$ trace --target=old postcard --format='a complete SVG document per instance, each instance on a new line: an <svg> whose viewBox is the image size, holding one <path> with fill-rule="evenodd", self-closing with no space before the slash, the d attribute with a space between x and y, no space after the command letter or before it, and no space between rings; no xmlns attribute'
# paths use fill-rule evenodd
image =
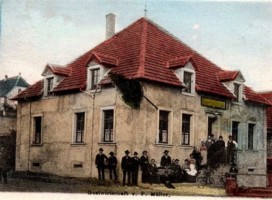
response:
<svg viewBox="0 0 272 200"><path fill-rule="evenodd" d="M1 198L47 198L62 199L119 198L207 198L272 197L272 61L272 1L229 1L133 0L0 0L0 194Z"/></svg>

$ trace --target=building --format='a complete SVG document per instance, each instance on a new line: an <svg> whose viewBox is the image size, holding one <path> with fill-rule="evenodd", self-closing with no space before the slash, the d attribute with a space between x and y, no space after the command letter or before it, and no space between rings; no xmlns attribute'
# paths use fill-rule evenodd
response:
<svg viewBox="0 0 272 200"><path fill-rule="evenodd" d="M10 77L10 78L6 75L4 79L0 80L0 136L7 135L9 135L10 131L10 130L14 129L15 131L17 124L17 120L16 116L17 108L17 102L9 99L14 97L19 93L28 87L30 85L19 75L20 76Z"/></svg>
<svg viewBox="0 0 272 200"><path fill-rule="evenodd" d="M104 42L77 58L66 66L46 65L43 73L44 79L39 81L14 98L19 101L18 112L18 137L16 159L16 170L53 173L64 176L85 177L97 177L94 160L99 148L103 148L106 155L112 150L117 156L119 165L125 150L140 152L144 150L148 151L150 158L155 158L158 164L163 150L168 149L172 158L183 160L189 156L195 146L199 146L201 141L206 139L209 134L213 133L217 139L221 134L225 141L231 134L238 143L237 163L239 168L238 185L266 187L266 126L265 109L269 102L244 84L245 80L241 72L224 70L205 58L150 20L145 18L140 19L118 33L114 34L114 15L110 13L107 17L108 26L107 38Z"/></svg>

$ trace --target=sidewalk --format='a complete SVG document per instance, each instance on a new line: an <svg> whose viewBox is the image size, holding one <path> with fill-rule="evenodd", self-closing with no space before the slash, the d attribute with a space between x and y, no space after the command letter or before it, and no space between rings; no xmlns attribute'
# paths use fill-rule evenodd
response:
<svg viewBox="0 0 272 200"><path fill-rule="evenodd" d="M223 189L212 188L208 187L200 188L194 183L183 183L173 184L176 189L170 189L165 187L164 184L140 184L139 187L126 187L119 184L115 184L112 182L108 182L102 183L95 179L86 179L68 178L53 176L43 176L26 174L16 175L17 176L10 177L7 184L0 183L0 192L39 192L62 193L71 193L94 194L131 195L135 195L166 196L208 196L221 197L225 196L225 190Z"/></svg>

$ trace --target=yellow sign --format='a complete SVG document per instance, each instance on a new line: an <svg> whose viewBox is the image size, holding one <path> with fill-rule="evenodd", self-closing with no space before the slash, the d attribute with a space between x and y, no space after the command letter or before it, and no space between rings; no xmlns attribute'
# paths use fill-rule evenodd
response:
<svg viewBox="0 0 272 200"><path fill-rule="evenodd" d="M201 99L201 105L204 106L215 108L224 109L226 109L226 102L224 101L217 100L203 97Z"/></svg>

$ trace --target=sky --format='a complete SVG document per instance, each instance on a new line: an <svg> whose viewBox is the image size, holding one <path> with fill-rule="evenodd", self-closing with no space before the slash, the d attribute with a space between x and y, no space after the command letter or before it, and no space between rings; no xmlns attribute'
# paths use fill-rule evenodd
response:
<svg viewBox="0 0 272 200"><path fill-rule="evenodd" d="M272 90L272 1L223 1L219 0L213 1L196 0L192 1L170 0L2 0L1 17L0 56L0 79L4 78L6 74L10 77L20 74L31 84L43 78L41 75L47 63L62 65L67 64L105 40L105 15L111 12L116 14L116 32L120 31L138 19L145 16L144 10L146 5L148 18L169 32L202 55L225 70L240 70L246 80L246 84L257 91Z"/></svg>

